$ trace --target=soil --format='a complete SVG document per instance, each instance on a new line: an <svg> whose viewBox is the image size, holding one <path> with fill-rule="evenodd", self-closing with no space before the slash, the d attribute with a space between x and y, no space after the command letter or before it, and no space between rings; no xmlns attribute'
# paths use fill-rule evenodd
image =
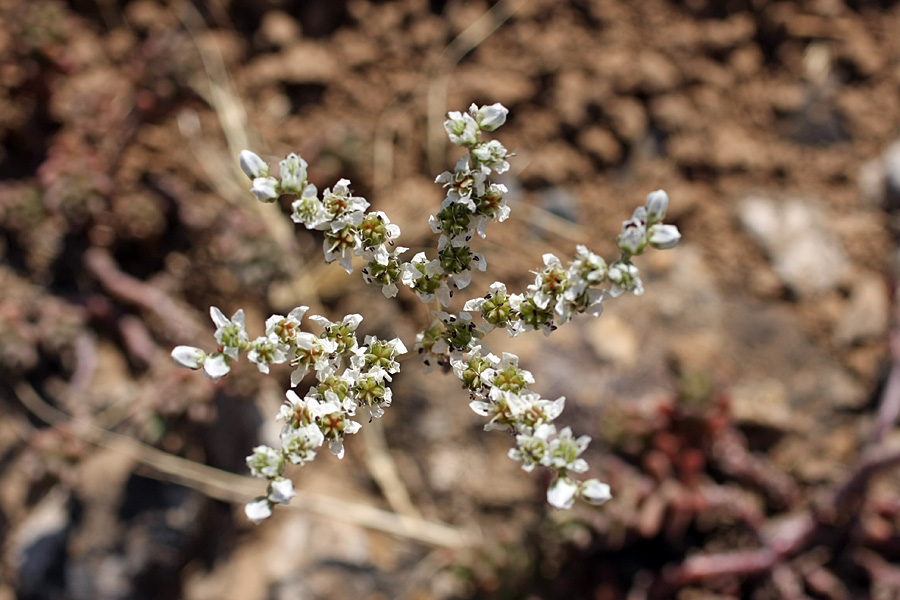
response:
<svg viewBox="0 0 900 600"><path fill-rule="evenodd" d="M327 0L103 1L0 0L0 534L3 544L0 598L42 599L647 598L900 598L899 367L895 300L900 264L900 2L884 0L641 0ZM664 187L671 199L668 218L684 235L678 248L637 258L647 292L611 300L600 319L581 318L548 336L488 337L491 350L516 352L544 398L567 397L563 424L592 437L589 475L611 483L612 501L557 512L544 501L549 474L523 471L506 456L511 440L483 428L455 378L405 360L387 415L347 441L344 460L326 454L291 473L301 495L260 527L246 522L242 506L265 487L247 476L244 458L254 445L277 439L275 416L289 382L289 368L265 377L244 360L219 384L173 366L169 353L178 343L212 348L209 306L245 310L252 337L268 317L303 304L335 321L354 311L365 316L361 331L411 342L432 317L407 289L393 302L321 258L321 237L291 224L287 199L270 206L256 202L235 157L247 147L273 162L294 151L310 163L310 179L322 190L343 178L402 229L403 246L435 252L428 221L443 197L433 178L459 158L440 127L445 112L496 101L510 108L509 120L494 136L517 155L503 177L513 215L474 243L490 265L454 302L455 311L498 279L520 292L549 251L566 261L580 243L611 259L622 222L650 191Z"/></svg>

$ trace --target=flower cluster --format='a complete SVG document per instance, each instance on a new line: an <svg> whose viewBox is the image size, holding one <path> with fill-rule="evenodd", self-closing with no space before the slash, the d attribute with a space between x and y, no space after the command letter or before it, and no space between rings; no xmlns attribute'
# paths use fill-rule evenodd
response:
<svg viewBox="0 0 900 600"><path fill-rule="evenodd" d="M610 496L609 486L594 479L578 482L569 475L588 471L588 463L580 457L590 441L588 435L574 439L568 426L559 431L553 422L562 414L565 404L564 396L554 400L542 399L539 394L528 390L535 380L530 372L519 367L517 355L505 353L499 358L480 345L474 345L465 352L450 352L450 363L454 373L473 397L470 406L474 412L488 419L484 429L505 431L515 436L516 446L509 451L509 458L521 462L523 470L532 471L537 465L554 469L559 475L548 491L547 499L556 508L570 508L577 495L594 504L605 502Z"/></svg>
<svg viewBox="0 0 900 600"><path fill-rule="evenodd" d="M441 365L453 372L470 394L472 410L487 419L485 430L506 430L516 441L508 455L528 472L539 466L554 470L558 475L547 492L548 501L557 508L569 508L577 497L598 505L610 497L609 486L593 478L581 481L574 478L590 469L582 456L591 438L574 435L569 427L559 428L554 421L562 414L566 399L546 400L529 388L536 382L514 354L493 355L482 340L493 328L505 328L511 337L537 329L548 335L577 314L600 315L603 301L626 293L643 294L639 272L631 259L649 247L664 249L674 247L681 237L676 227L663 223L668 203L666 192L654 191L623 225L617 240L621 256L610 263L581 245L568 265L547 253L533 283L522 293L510 293L502 282L494 282L484 296L466 301L461 312L434 311L435 321L416 336L416 347L428 366ZM398 283L408 287L423 302L449 307L454 291L470 286L473 269L486 270L486 258L469 247L476 233L484 238L488 222L507 220L510 210L503 198L508 189L488 177L508 171L510 154L500 142L481 138L504 124L509 111L500 104L473 106L466 112L450 112L443 125L451 141L469 151L453 168L435 178L447 191L439 211L428 220L438 238L436 258L419 251L407 262L401 257L408 249L394 245L401 232L382 211L368 212L369 202L352 194L349 180L342 179L321 194L308 178L306 161L292 153L280 163L279 177L271 176L269 164L246 149L240 156L241 169L253 180L251 190L262 202L271 202L286 194L292 196L291 219L309 229L323 232L325 262L337 261L349 274L354 256L369 261L362 271L365 282L380 285L386 298L398 295ZM308 373L314 373L316 382L302 397L290 389L277 418L283 422L280 450L259 445L246 460L252 474L268 480L268 492L245 507L248 517L257 523L271 515L274 504L289 502L294 493L292 482L283 475L287 463L304 465L327 441L330 452L342 458L344 437L360 430L356 411L366 411L370 419L380 417L393 400L388 384L399 369L398 357L407 351L400 339L384 341L368 335L360 346L355 333L363 317L353 313L337 323L320 316L308 317L323 330L318 336L301 330L300 323L308 307L297 307L286 316L274 315L267 320L265 335L250 342L242 310L229 319L215 306L211 310L218 350L211 354L190 346L177 346L171 354L178 366L202 370L214 381L228 373L242 351L265 374L271 364L291 363L291 387L297 387Z"/></svg>
<svg viewBox="0 0 900 600"><path fill-rule="evenodd" d="M452 142L468 149L469 153L458 161L453 172L444 172L434 180L446 189L446 195L437 214L429 217L429 224L433 232L439 235L437 260L425 263L431 273L422 268L422 276L408 272L409 286L426 302L432 301L435 295L445 308L450 305L450 285L455 289L464 289L470 284L472 268L485 272L487 265L484 256L471 250L469 244L475 233L484 239L488 222L495 221L502 222L508 218L510 210L503 197L508 190L504 185L490 182L487 178L493 173L502 174L509 169L507 149L497 140L481 141L481 132L492 132L505 123L508 110L499 103L479 108L473 104L467 113L451 112L443 125ZM442 281L435 291L428 291L432 281Z"/></svg>
<svg viewBox="0 0 900 600"><path fill-rule="evenodd" d="M401 247L389 250L400 235L400 228L389 220L386 214L380 211L366 213L370 203L363 198L352 195L349 179L341 179L331 188L326 188L320 199L317 187L308 180L308 162L292 152L280 164L280 179L270 175L269 165L253 152L245 150L240 153L240 165L245 174L252 179L252 191L261 202L272 202L285 194L296 198L291 204L291 219L309 229L322 231L324 235L323 247L326 262L337 261L349 273L353 272L352 257L357 256L370 262L364 273L367 283L380 283L386 297L394 297L397 292L396 282L399 278L399 255L407 250Z"/></svg>
<svg viewBox="0 0 900 600"><path fill-rule="evenodd" d="M360 346L355 333L363 317L353 313L337 323L316 315L308 318L324 330L318 336L300 329L301 320L309 307L301 306L286 315L272 315L266 322L266 334L249 343L243 312L239 311L229 320L215 306L210 311L217 328L215 335L220 350L210 355L198 348L179 346L171 353L177 365L193 369L202 369L215 381L230 371L232 361L237 361L240 351L247 351L247 357L263 372L268 373L270 364L289 362L295 368L291 375L291 386L296 387L308 372L314 372L317 381L302 398L292 390L287 391L287 403L282 406L278 419L283 421L280 450L259 445L247 459L251 474L269 480L268 494L246 505L247 517L257 523L271 515L272 506L277 503L287 504L294 493L291 480L283 476L286 463L301 464L314 460L318 448L328 442L330 452L340 458L344 455L343 439L346 435L356 433L362 425L353 419L359 410L366 411L370 419L380 418L393 399L388 384L401 367L396 359L407 351L400 338L386 341L368 335Z"/></svg>
<svg viewBox="0 0 900 600"><path fill-rule="evenodd" d="M675 247L680 237L677 228L662 223L668 204L668 194L661 190L649 194L645 205L635 210L632 218L623 224L623 232L618 239L621 256L610 264L580 244L573 260L566 266L553 254L544 254L544 267L536 273L535 280L523 294L509 294L503 282L495 282L484 297L467 300L461 313L435 312L437 320L417 337L417 350L439 364L449 365L473 397L471 407L479 415L491 417L485 429L504 429L515 435L516 447L510 450L510 458L523 462L523 468L529 471L538 465L552 468L560 474L548 491L548 501L556 507L569 508L577 495L594 504L609 498L609 488L595 479L577 482L569 475L584 473L589 467L580 456L591 439L587 436L573 438L570 428L558 430L552 422L563 410L564 398L551 402L528 390L534 380L529 372L519 369L517 356L504 353L502 359L490 353L481 340L485 334L498 327L505 328L512 337L529 330L541 330L547 335L577 314L584 313L599 317L604 299L617 297L628 291L640 295L643 289L638 270L630 260L649 246L661 249ZM475 326L471 313L479 314L482 322Z"/></svg>

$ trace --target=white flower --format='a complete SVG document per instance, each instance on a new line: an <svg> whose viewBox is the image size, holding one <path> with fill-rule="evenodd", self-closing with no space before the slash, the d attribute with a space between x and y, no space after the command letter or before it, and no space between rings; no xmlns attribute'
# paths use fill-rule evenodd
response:
<svg viewBox="0 0 900 600"><path fill-rule="evenodd" d="M586 501L595 505L600 505L611 499L611 493L610 486L595 479L590 479L581 483L580 488L580 496Z"/></svg>
<svg viewBox="0 0 900 600"><path fill-rule="evenodd" d="M278 180L273 177L270 176L266 177L260 177L253 179L251 190L252 193L257 196L258 200L262 202L269 202L273 201L279 197L278 184Z"/></svg>
<svg viewBox="0 0 900 600"><path fill-rule="evenodd" d="M527 391L522 391L518 393L502 390L497 387L492 387L490 393L491 399L495 402L494 406L495 416L490 424L501 418L511 418L519 428L535 429L554 420L563 412L565 404L565 397L561 397L556 400L542 399L538 393Z"/></svg>
<svg viewBox="0 0 900 600"><path fill-rule="evenodd" d="M578 280L583 281L588 285L600 283L606 279L608 267L606 261L600 256L592 252L585 245L578 245L576 248L576 257L568 269L568 273L570 280Z"/></svg>
<svg viewBox="0 0 900 600"><path fill-rule="evenodd" d="M483 131L494 131L505 123L509 110L499 103L491 105L485 105L477 109L474 103L470 108L470 113L472 113L479 127Z"/></svg>
<svg viewBox="0 0 900 600"><path fill-rule="evenodd" d="M550 455L546 466L550 466L560 471L564 470L583 474L588 468L587 462L579 457L589 445L591 438L585 435L575 439L570 428L566 426L550 444Z"/></svg>
<svg viewBox="0 0 900 600"><path fill-rule="evenodd" d="M246 462L253 476L262 478L271 479L280 475L284 469L284 457L283 453L265 445L261 445L253 448L253 454L246 458Z"/></svg>
<svg viewBox="0 0 900 600"><path fill-rule="evenodd" d="M266 336L274 335L280 340L286 344L292 344L300 332L300 323L303 316L308 310L308 306L295 307L286 317L281 315L272 315L266 320L265 327Z"/></svg>
<svg viewBox="0 0 900 600"><path fill-rule="evenodd" d="M430 276L434 276L441 273L441 269L438 261L428 261L425 252L419 252L414 256L410 262L403 265L405 267L413 266L404 270L406 277L402 280L408 285L423 277ZM422 269L415 268L420 265Z"/></svg>
<svg viewBox="0 0 900 600"><path fill-rule="evenodd" d="M479 415L492 417L484 427L485 432L496 429L503 430L510 428L520 432L534 431L542 425L549 423L557 418L563 411L566 397L561 397L553 401L545 399L541 399L539 394L525 390L518 393L502 389L496 386L490 388L490 403L477 400L470 403L470 408ZM486 380L483 372L482 381Z"/></svg>
<svg viewBox="0 0 900 600"><path fill-rule="evenodd" d="M471 299L466 301L463 307L465 311L476 312L481 312L483 306L487 299L488 298L482 297Z"/></svg>
<svg viewBox="0 0 900 600"><path fill-rule="evenodd" d="M369 202L363 198L351 196L351 192L349 187L351 182L347 179L340 179L335 185L333 189L326 189L323 195L323 202L328 213L334 218L340 217L349 213L358 212L363 213L369 206ZM361 222L364 215L360 213L357 225Z"/></svg>
<svg viewBox="0 0 900 600"><path fill-rule="evenodd" d="M681 235L676 226L658 223L649 227L648 234L648 241L650 245L657 249L663 250L675 247L679 242Z"/></svg>
<svg viewBox="0 0 900 600"><path fill-rule="evenodd" d="M525 390L528 386L535 383L534 377L530 371L519 368L517 355L503 351L501 360L492 354L487 357L493 363L491 367L482 372L481 379L487 385L497 389L496 393L492 388L492 398L496 401L500 399L493 396L509 392L514 395ZM532 394L538 397L540 395Z"/></svg>
<svg viewBox="0 0 900 600"><path fill-rule="evenodd" d="M202 367L206 358L206 353L202 350L198 348L189 346L177 346L171 353L172 358L177 366L194 370L196 370Z"/></svg>
<svg viewBox="0 0 900 600"><path fill-rule="evenodd" d="M641 295L643 292L643 286L640 278L638 269L633 264L617 261L609 266L608 277L612 285L608 294L614 298L619 296L627 291L631 291L636 295Z"/></svg>
<svg viewBox="0 0 900 600"><path fill-rule="evenodd" d="M549 437L555 433L555 427L551 424L543 424L535 429L532 433L524 433L516 435L516 447L509 450L508 454L509 458L523 463L522 468L527 472L532 471L535 466L546 464L546 458L550 449Z"/></svg>
<svg viewBox="0 0 900 600"><path fill-rule="evenodd" d="M439 260L428 261L424 251L416 254L409 263L404 263L401 267L401 282L414 291L422 302L429 303L439 300L442 306L449 306L451 295L447 283L440 278L443 272Z"/></svg>
<svg viewBox="0 0 900 600"><path fill-rule="evenodd" d="M286 458L295 465L313 460L316 455L315 449L321 446L324 442L324 435L315 423L300 427L292 427L289 423L282 429L281 436L282 447Z"/></svg>
<svg viewBox="0 0 900 600"><path fill-rule="evenodd" d="M226 375L230 372L230 361L229 357L221 353L217 353L207 357L203 365L206 376L214 382L218 381L222 377Z"/></svg>
<svg viewBox="0 0 900 600"><path fill-rule="evenodd" d="M361 373L374 377L379 381L386 380L391 381L390 375L400 371L400 365L395 358L407 353L407 349L399 337L388 341L382 341L371 335L367 335L365 339L365 345L355 349L350 359L352 368L356 369Z"/></svg>
<svg viewBox="0 0 900 600"><path fill-rule="evenodd" d="M644 222L637 218L633 218L623 223L621 234L617 238L618 247L623 251L631 255L636 255L642 252L647 242L647 235Z"/></svg>
<svg viewBox="0 0 900 600"><path fill-rule="evenodd" d="M535 306L542 310L547 309L551 301L555 301L558 296L563 293L568 284L568 278L560 260L550 252L543 255L544 269L536 275L535 283L527 287L528 291L532 292L532 296Z"/></svg>
<svg viewBox="0 0 900 600"><path fill-rule="evenodd" d="M284 191L291 194L301 195L307 182L307 171L308 163L296 154L290 153L285 160L280 162L280 170L281 186Z"/></svg>
<svg viewBox="0 0 900 600"><path fill-rule="evenodd" d="M651 225L662 221L665 216L669 201L667 193L661 189L650 193L647 197L646 202L647 222Z"/></svg>
<svg viewBox="0 0 900 600"><path fill-rule="evenodd" d="M463 113L456 111L448 113L447 118L444 122L444 128L448 135L451 142L460 146L473 146L478 140L478 124L473 116L467 113Z"/></svg>
<svg viewBox="0 0 900 600"><path fill-rule="evenodd" d="M569 321L575 313L585 313L594 317L599 317L603 311L602 301L608 297L608 293L604 290L596 289L585 289L586 286L577 286L568 288L564 294L557 301L555 308L555 312L559 315L558 322L561 324Z"/></svg>
<svg viewBox="0 0 900 600"><path fill-rule="evenodd" d="M270 481L268 488L268 500L272 502L287 505L296 494L291 480L285 477L278 477Z"/></svg>
<svg viewBox="0 0 900 600"><path fill-rule="evenodd" d="M574 503L575 496L578 491L578 484L574 481L565 477L559 477L552 483L547 492L547 501L557 509L570 509Z"/></svg>
<svg viewBox="0 0 900 600"><path fill-rule="evenodd" d="M344 216L331 222L332 231L326 235L323 244L323 248L326 264L338 260L341 267L349 274L353 271L352 261L354 256L362 248L362 242L354 226L343 222ZM362 214L357 212L348 215L359 215L361 220Z"/></svg>
<svg viewBox="0 0 900 600"><path fill-rule="evenodd" d="M485 238L486 224L494 220L499 222L503 222L509 217L511 210L506 201L505 196L508 192L508 188L503 184L491 183L486 188L483 194L479 195L478 200L478 213L473 219L478 233L480 237Z"/></svg>
<svg viewBox="0 0 900 600"><path fill-rule="evenodd" d="M472 171L469 166L469 156L465 155L458 160L453 173L444 172L435 179L435 183L440 183L448 189L446 197L441 206L442 210L451 204L458 203L463 204L473 213L478 211L473 198L479 198L485 194L486 184L486 175L482 170Z"/></svg>
<svg viewBox="0 0 900 600"><path fill-rule="evenodd" d="M330 339L320 338L308 332L299 332L295 340L295 356L291 363L298 367L291 375L291 386L296 387L310 369L314 369L319 380L326 378L336 370L335 360L331 358L338 349L338 344Z"/></svg>
<svg viewBox="0 0 900 600"><path fill-rule="evenodd" d="M242 309L237 311L230 320L216 307L211 307L209 312L214 323L217 327L215 334L215 338L218 344L224 348L223 353L233 360L237 360L240 351L246 349L249 342L249 337L246 331L245 320L245 316Z"/></svg>
<svg viewBox="0 0 900 600"><path fill-rule="evenodd" d="M323 204L318 198L316 185L308 184L304 187L302 194L291 204L292 210L291 217L292 221L303 225L308 229L320 229L324 225L329 222L331 218Z"/></svg>
<svg viewBox="0 0 900 600"><path fill-rule="evenodd" d="M267 497L259 497L245 506L245 513L248 519L256 524L260 523L272 515L272 503Z"/></svg>
<svg viewBox="0 0 900 600"><path fill-rule="evenodd" d="M363 320L362 315L356 313L345 315L341 322L333 322L321 315L312 315L308 319L318 324L321 328L327 332L338 329L348 332L354 332Z"/></svg>
<svg viewBox="0 0 900 600"><path fill-rule="evenodd" d="M480 143L473 148L472 154L481 164L482 171L486 174L490 174L493 169L499 175L509 170L509 164L506 159L508 155L506 148L497 140L492 140L485 143Z"/></svg>
<svg viewBox="0 0 900 600"><path fill-rule="evenodd" d="M343 444L344 441L343 436L329 441L329 451L339 459L342 459L345 453L344 445ZM357 433L361 427L360 423L344 418L344 435Z"/></svg>
<svg viewBox="0 0 900 600"><path fill-rule="evenodd" d="M242 171L252 180L258 178L264 178L269 176L269 165L254 152L247 150L242 150L239 156L239 161Z"/></svg>
<svg viewBox="0 0 900 600"><path fill-rule="evenodd" d="M382 265L388 265L389 252L384 246L388 245L393 246L393 241L399 237L401 233L399 226L391 223L387 215L381 211L374 211L367 214L359 226L362 245L358 255L367 260L374 260Z"/></svg>
<svg viewBox="0 0 900 600"><path fill-rule="evenodd" d="M248 354L248 360L257 365L260 372L269 373L269 364L283 364L287 359L288 346L280 341L277 335L269 334L271 335L258 337L250 346Z"/></svg>

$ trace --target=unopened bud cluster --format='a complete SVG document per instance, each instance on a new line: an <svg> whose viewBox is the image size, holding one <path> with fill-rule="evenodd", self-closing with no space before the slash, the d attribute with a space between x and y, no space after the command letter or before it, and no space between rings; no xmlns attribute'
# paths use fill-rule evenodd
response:
<svg viewBox="0 0 900 600"><path fill-rule="evenodd" d="M557 508L569 508L577 497L598 505L610 497L609 486L593 478L580 481L574 477L590 470L582 455L591 439L553 423L562 414L566 399L549 400L530 390L534 376L519 366L516 355L492 355L482 338L494 328L505 328L511 337L536 329L547 335L579 313L599 316L604 301L626 293L644 293L638 270L630 260L648 247L663 249L675 247L681 237L675 226L663 223L669 199L662 190L653 192L623 225L617 243L622 255L610 263L581 245L567 266L551 253L543 256L543 266L523 293L510 293L502 282L494 282L484 296L469 300L458 313L434 310L435 322L417 335L415 347L429 365L433 362L450 368L470 394L472 411L488 419L485 429L507 430L516 440L508 455L528 472L541 465L559 474L548 489L547 500ZM402 256L408 249L395 245L401 231L382 211L367 212L369 202L352 194L349 180L342 179L322 193L308 179L306 161L292 153L281 162L278 177L272 176L268 163L246 149L240 156L240 167L252 181L251 191L263 202L272 202L284 195L291 196L291 220L323 233L325 262L338 261L349 274L354 256L368 262L362 271L365 282L380 285L386 298L396 296L402 283L423 301L449 308L454 291L469 286L473 269L486 270L486 260L469 246L476 234L484 238L488 222L507 220L510 210L504 199L507 188L488 177L508 171L510 154L500 142L481 138L505 123L508 112L500 103L448 114L444 127L451 141L469 151L455 166L435 179L447 192L438 212L428 220L438 238L435 258L420 251L407 261ZM263 372L268 373L270 364L291 363L291 386L295 388L310 371L317 381L302 397L290 389L278 417L283 422L280 450L260 445L246 461L253 475L268 480L268 492L245 507L248 517L257 523L271 515L273 504L288 503L294 492L291 480L284 476L285 465L309 462L327 441L331 452L342 458L344 438L362 427L354 418L363 409L371 419L380 417L393 398L388 384L401 367L396 359L407 351L400 339L384 341L368 335L360 346L355 333L363 317L353 314L336 323L318 315L309 318L323 330L318 336L299 329L307 306L267 319L265 335L249 341L242 310L228 319L218 308L211 308L218 351L208 354L199 348L179 346L171 353L178 366L202 370L214 381L228 373L241 352Z"/></svg>

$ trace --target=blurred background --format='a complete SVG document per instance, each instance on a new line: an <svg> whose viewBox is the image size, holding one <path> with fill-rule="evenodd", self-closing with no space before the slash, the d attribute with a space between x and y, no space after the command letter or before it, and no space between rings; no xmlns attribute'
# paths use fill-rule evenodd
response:
<svg viewBox="0 0 900 600"><path fill-rule="evenodd" d="M211 0L0 0L0 599L387 599L900 598L900 432L900 342L895 331L900 211L900 2L885 0L565 0ZM638 258L647 293L611 301L600 319L581 318L550 336L489 337L491 350L517 352L544 398L568 397L563 423L592 438L589 475L611 483L614 498L604 506L555 511L545 502L548 473L526 473L505 456L511 440L482 428L457 380L408 360L394 384L394 406L348 441L343 461L326 454L292 474L300 494L258 528L246 522L241 506L265 487L246 476L244 458L255 444L277 440L276 412L290 381L287 367L266 378L244 360L219 384L174 367L168 352L179 343L214 349L208 306L246 311L251 338L261 333L266 316L304 304L335 321L354 311L365 316L360 332L411 342L432 317L407 289L393 302L321 258L321 238L291 224L287 205L259 205L237 165L237 152L248 147L272 162L296 151L310 163L310 179L322 190L342 177L403 230L401 243L416 252L436 245L426 222L444 197L433 178L459 158L440 127L445 113L501 101L511 114L495 137L517 155L501 181L510 188L511 218L474 243L490 265L455 302L481 295L495 279L521 292L548 251L567 261L580 243L611 259L620 225L653 189L666 188L671 198L669 218L684 234L679 248Z"/></svg>

